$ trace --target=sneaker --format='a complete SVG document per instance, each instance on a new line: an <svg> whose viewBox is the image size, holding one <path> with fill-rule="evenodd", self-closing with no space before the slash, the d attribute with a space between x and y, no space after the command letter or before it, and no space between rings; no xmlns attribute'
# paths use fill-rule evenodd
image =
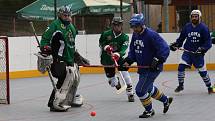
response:
<svg viewBox="0 0 215 121"><path fill-rule="evenodd" d="M128 102L134 102L135 101L134 96L134 94L130 94L129 96L128 94Z"/></svg>
<svg viewBox="0 0 215 121"><path fill-rule="evenodd" d="M184 87L182 86L178 86L175 90L176 94L177 93L184 90Z"/></svg>
<svg viewBox="0 0 215 121"><path fill-rule="evenodd" d="M208 90L208 94L214 93L213 88L214 87L209 87Z"/></svg>
<svg viewBox="0 0 215 121"><path fill-rule="evenodd" d="M167 103L165 104L164 105L163 113L166 113L168 111L169 107L173 100L173 97L169 97L167 100Z"/></svg>
<svg viewBox="0 0 215 121"><path fill-rule="evenodd" d="M153 111L144 111L142 115L139 115L139 118L147 118L152 117L155 113L153 109L151 110Z"/></svg>

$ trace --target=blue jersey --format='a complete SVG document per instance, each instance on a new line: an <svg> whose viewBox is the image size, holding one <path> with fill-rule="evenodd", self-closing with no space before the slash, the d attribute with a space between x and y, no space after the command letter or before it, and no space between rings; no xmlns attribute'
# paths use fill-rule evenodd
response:
<svg viewBox="0 0 215 121"><path fill-rule="evenodd" d="M128 58L137 63L138 66L150 66L153 58L155 57L162 61L162 62L159 66L161 70L162 68L164 63L169 55L170 52L169 47L165 40L157 33L149 28L146 28L143 33L139 34L135 33L133 33L132 38L129 49ZM141 73L142 68L138 68L138 73Z"/></svg>
<svg viewBox="0 0 215 121"><path fill-rule="evenodd" d="M179 45L180 47L184 44L184 49L195 52L199 47L201 47L205 49L206 51L212 47L211 36L210 38L210 33L207 26L203 23L198 24L195 28L194 26L193 28L192 23L187 23L189 24L186 24L184 28L182 30L179 37L176 41ZM185 39L186 39L185 44L184 41Z"/></svg>

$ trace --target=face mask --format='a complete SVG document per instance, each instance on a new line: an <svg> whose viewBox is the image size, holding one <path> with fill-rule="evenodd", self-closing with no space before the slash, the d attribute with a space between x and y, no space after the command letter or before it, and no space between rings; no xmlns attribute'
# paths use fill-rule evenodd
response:
<svg viewBox="0 0 215 121"><path fill-rule="evenodd" d="M70 24L70 21L61 19L62 18L59 18L64 25L66 26Z"/></svg>

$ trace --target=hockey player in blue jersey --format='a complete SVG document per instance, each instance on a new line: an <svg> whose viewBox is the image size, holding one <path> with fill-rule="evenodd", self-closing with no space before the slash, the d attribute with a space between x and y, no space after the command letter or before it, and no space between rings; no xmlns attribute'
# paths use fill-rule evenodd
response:
<svg viewBox="0 0 215 121"><path fill-rule="evenodd" d="M197 69L205 84L208 89L208 93L211 94L213 91L211 85L211 81L209 76L207 72L206 65L204 58L205 53L212 47L212 44L210 35L208 27L203 23L202 24L201 19L202 13L198 10L193 10L190 15L191 21L192 22L187 23L183 29L182 30L179 37L175 42L170 45L170 50L175 51L179 48L183 46L184 50L188 50L183 52L178 68L178 80L179 84L177 88L176 87L175 92L180 92L185 89L184 88L185 69L187 68L191 68L192 65Z"/></svg>
<svg viewBox="0 0 215 121"><path fill-rule="evenodd" d="M134 31L132 37L131 43L130 44L128 56L125 59L124 66L126 66L130 65L134 62L136 62L138 66L145 67L147 68L138 68L139 80L135 88L137 96L138 96L145 110L139 117L140 118L147 118L153 116L155 113L152 107L152 98L153 98L162 102L164 106L163 113L165 113L168 111L169 107L172 102L173 98L172 97L168 97L165 95L153 84L155 80L162 70L163 66L163 64L166 60L169 55L170 49L169 51L169 47L165 41L159 35L159 34L149 28L146 27L144 23L144 18L143 14L136 14L131 18L130 22L130 26Z"/></svg>

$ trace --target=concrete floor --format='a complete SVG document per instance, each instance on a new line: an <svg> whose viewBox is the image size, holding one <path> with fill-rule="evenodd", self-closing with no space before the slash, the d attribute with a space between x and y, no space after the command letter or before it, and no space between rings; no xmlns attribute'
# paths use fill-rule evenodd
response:
<svg viewBox="0 0 215 121"><path fill-rule="evenodd" d="M104 74L83 74L81 77L81 82L79 88L78 93L82 94L84 98L84 105L79 108L73 108L66 112L49 112L49 108L47 106L47 102L52 89L51 83L48 77L21 79L11 80L11 105L0 105L0 121L141 121L145 120L150 121L205 121L209 120L211 121L215 121L214 117L215 103L215 94L209 95L208 96L207 89L200 77L196 71L186 72L185 89L181 94L175 94L174 90L177 85L177 72L173 71L174 72L165 72L161 73L155 83L166 95L175 97L167 115L162 113L163 108L163 104L153 99L153 107L155 110L155 114L152 118L146 119L139 119L138 117L144 110L136 96L136 102L132 103L127 102L127 97L125 93L117 95L115 92L115 88L111 88L106 81ZM132 80L134 80L134 84L135 86L139 75L135 73L131 73ZM215 71L209 71L210 76L213 81L215 77ZM96 111L97 113L96 117L91 117L90 114L91 111Z"/></svg>

